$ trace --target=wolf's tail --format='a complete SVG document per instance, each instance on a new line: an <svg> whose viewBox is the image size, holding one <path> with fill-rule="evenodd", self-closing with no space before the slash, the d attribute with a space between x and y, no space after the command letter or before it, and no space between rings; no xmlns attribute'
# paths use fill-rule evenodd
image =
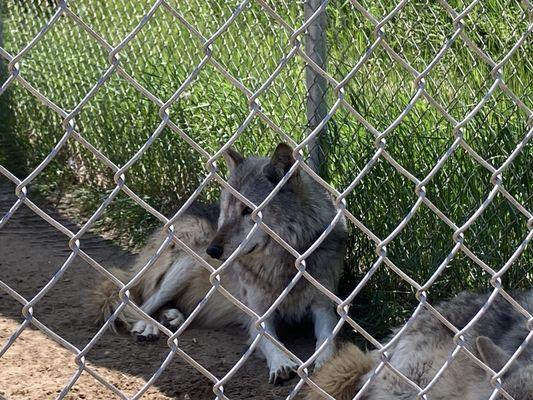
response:
<svg viewBox="0 0 533 400"><path fill-rule="evenodd" d="M90 294L89 308L91 316L95 324L99 326L103 325L112 315L120 305L121 301L119 297L119 287L109 280L105 280L95 287ZM139 319L139 316L131 306L127 305L112 323L110 329L115 333L117 329L117 321L125 326L129 329L132 323ZM133 275L133 271L129 270L124 270L116 268L112 268L109 272L111 273L123 283L127 283ZM134 288L130 292L130 301L134 301L136 304L140 304L139 292Z"/></svg>
<svg viewBox="0 0 533 400"><path fill-rule="evenodd" d="M348 343L341 348L337 355L322 367L311 379L321 388L337 400L351 400L355 395L359 386L361 377L372 369L374 365L373 358L369 354L362 351L354 344ZM324 397L309 387L305 395L305 400L320 400Z"/></svg>

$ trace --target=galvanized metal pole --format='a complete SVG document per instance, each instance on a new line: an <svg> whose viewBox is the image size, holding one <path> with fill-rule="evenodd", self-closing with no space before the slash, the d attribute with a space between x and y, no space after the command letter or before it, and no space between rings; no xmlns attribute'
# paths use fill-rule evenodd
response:
<svg viewBox="0 0 533 400"><path fill-rule="evenodd" d="M307 98L306 105L307 113L308 133L315 129L326 116L328 111L326 95L328 86L325 78L318 73L311 67L306 66L306 80ZM327 58L326 32L327 17L324 9L308 27L305 37L305 51L307 55L311 59L325 71ZM309 163L312 169L324 178L327 172L327 129L325 126L321 131L308 145L308 149L310 157ZM323 0L304 0L304 13L305 21L309 19L320 6Z"/></svg>

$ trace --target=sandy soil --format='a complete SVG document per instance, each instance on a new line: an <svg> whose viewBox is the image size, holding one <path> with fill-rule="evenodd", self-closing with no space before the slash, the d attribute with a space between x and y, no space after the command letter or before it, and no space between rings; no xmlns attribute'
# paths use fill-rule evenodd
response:
<svg viewBox="0 0 533 400"><path fill-rule="evenodd" d="M0 231L0 278L27 299L32 298L52 277L70 254L66 237L23 205ZM0 359L0 396L11 400L54 399L77 369L73 354L30 325ZM81 258L77 258L53 289L37 303L34 314L40 321L79 349L83 348L99 329L88 320L84 304L87 290L94 286L102 277ZM87 355L88 364L129 397L136 393L152 375L169 352L164 340L144 344L136 343L126 332L118 336L107 332ZM217 377L223 377L246 350L246 335L239 328L220 330L189 329L180 338L180 347ZM142 398L147 399L214 399L211 382L176 354L167 368ZM265 362L253 355L225 387L225 392L230 399L284 399L298 381L294 379L280 386L268 385L268 373ZM134 257L98 236L87 234L82 240L82 248L104 266L126 266ZM22 322L21 305L0 289L0 347ZM68 395L67 399L113 399L118 397L85 371ZM309 355L312 347L312 338L295 340L302 335L293 331L282 340L299 355ZM4 214L15 201L13 185L0 180L0 216ZM75 225L61 217L53 210L47 210L56 218L73 230L77 229Z"/></svg>

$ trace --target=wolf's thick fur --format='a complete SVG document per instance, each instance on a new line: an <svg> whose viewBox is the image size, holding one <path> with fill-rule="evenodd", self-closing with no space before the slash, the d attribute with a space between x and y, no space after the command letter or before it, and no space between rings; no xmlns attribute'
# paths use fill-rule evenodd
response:
<svg viewBox="0 0 533 400"><path fill-rule="evenodd" d="M318 386L331 395L337 400L349 400L353 399L361 377L375 367L376 361L370 353L366 353L361 350L354 344L350 343L345 343L336 356L323 366L319 373L312 377L313 380ZM320 400L324 398L315 391L309 390L306 398L309 400Z"/></svg>
<svg viewBox="0 0 533 400"><path fill-rule="evenodd" d="M250 215L251 210L228 191L222 190L219 213L189 213L176 224L176 234L197 253L213 264L226 259L238 248L239 252L234 262L225 269L221 277L223 287L260 315L264 314L296 275L295 257L259 228L246 243L241 244L254 224ZM190 314L212 286L209 282L209 274L194 258L174 248L162 255L131 291L132 299L146 314L153 315L160 309L159 321L172 327L179 327L185 315ZM263 222L301 254L309 249L334 220L336 212L331 196L303 170L297 170L261 212ZM230 149L225 156L230 171L229 184L256 205L261 204L295 161L289 146L280 143L271 158L245 157ZM264 323L270 335L276 337L275 324L279 320L296 322L308 314L313 318L318 349L330 335L337 321L332 303L317 289L302 276L276 310ZM336 291L341 271L347 233L344 219L340 218L329 234L305 260L306 271L332 292ZM216 291L213 296L194 320L197 324L210 327L241 323L247 323L252 338L257 335L254 325L246 315ZM292 376L297 365L269 341L264 339L258 344L269 365L271 381L281 381ZM100 286L95 296L99 322L105 321L116 309L119 302L117 288L111 282ZM157 327L141 318L131 307L126 307L118 318L140 339L152 339L158 335ZM130 271L113 271L124 283L146 264L163 240L162 232L153 236ZM335 346L331 340L316 359L315 366L319 367L334 354Z"/></svg>
<svg viewBox="0 0 533 400"><path fill-rule="evenodd" d="M390 351L392 365L422 388L426 387L446 361L454 346L452 332L425 309ZM498 372L523 342L528 334L525 318L504 299L499 296L477 323L470 328L465 336L466 348L479 358L494 371ZM354 345L350 344L320 370L313 379L327 392L338 400L351 399L371 376L378 363L377 351L363 353ZM432 400L447 400L451 399L488 400L493 389L489 382L489 375L471 360L461 351L426 395ZM533 400L533 344L530 344L502 377L503 387L515 400ZM374 379L363 396L363 400L404 400L416 398L417 391L402 381L389 368L384 368ZM489 295L480 295L464 292L451 300L440 304L437 308L448 321L461 330L475 315L486 301ZM529 313L533 312L533 290L525 292L514 292L513 296ZM317 400L323 397L310 389L306 395L306 400Z"/></svg>

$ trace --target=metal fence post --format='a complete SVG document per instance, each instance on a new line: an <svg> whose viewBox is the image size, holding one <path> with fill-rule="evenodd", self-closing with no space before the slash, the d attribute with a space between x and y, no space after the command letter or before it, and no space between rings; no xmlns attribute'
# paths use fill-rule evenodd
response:
<svg viewBox="0 0 533 400"><path fill-rule="evenodd" d="M306 87L307 91L306 108L308 133L315 129L326 116L328 111L326 95L327 95L327 80L308 65L305 72L306 76ZM327 47L326 44L326 29L327 19L326 12L322 11L317 17L309 26L305 35L305 49L306 55L310 58L326 72ZM325 126L322 130L308 145L308 149L310 157L310 166L324 178L327 171L327 153L326 149L327 127ZM321 5L322 0L304 0L304 17L307 21Z"/></svg>

